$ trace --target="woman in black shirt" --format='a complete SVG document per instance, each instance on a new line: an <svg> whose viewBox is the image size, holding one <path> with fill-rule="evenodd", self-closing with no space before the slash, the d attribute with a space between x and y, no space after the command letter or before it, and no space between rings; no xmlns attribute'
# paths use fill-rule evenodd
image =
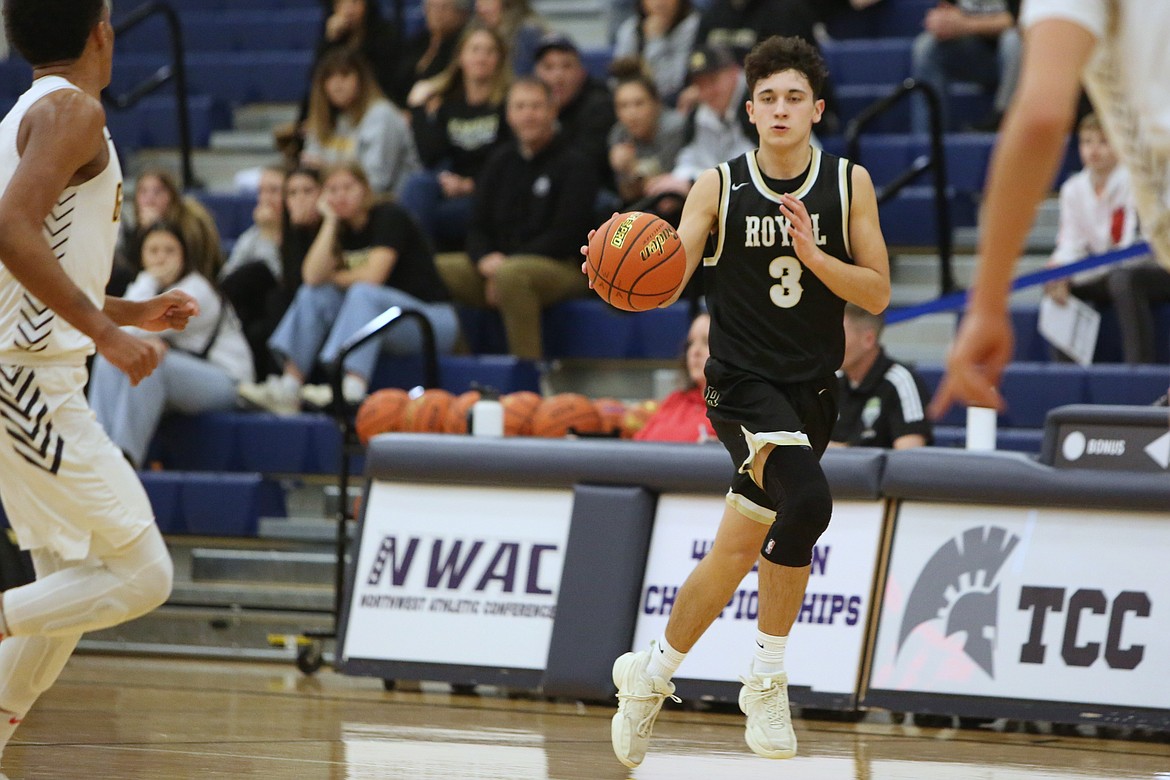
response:
<svg viewBox="0 0 1170 780"><path fill-rule="evenodd" d="M332 168L324 178L324 191L320 203L322 223L302 265L303 283L268 344L284 365L284 374L264 384L240 389L243 398L272 411L295 411L303 384L318 362L326 366L335 358L343 342L374 317L393 306L423 311L434 329L438 350L449 353L459 331L455 309L435 268L431 247L413 219L401 207L389 202L376 203L361 167L353 163ZM420 349L420 335L416 324L408 323L391 330L380 342L374 341L346 357L343 395L348 402L358 402L365 396L380 350L409 355Z"/></svg>

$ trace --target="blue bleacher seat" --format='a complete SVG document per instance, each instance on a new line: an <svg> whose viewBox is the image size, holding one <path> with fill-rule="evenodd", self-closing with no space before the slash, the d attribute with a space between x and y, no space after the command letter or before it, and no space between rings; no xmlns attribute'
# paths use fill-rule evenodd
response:
<svg viewBox="0 0 1170 780"><path fill-rule="evenodd" d="M199 473L168 471L164 472L142 472L141 477L161 531L168 534L186 534L249 537L256 536L259 518L265 516L283 516L287 513L280 485L255 474Z"/></svg>
<svg viewBox="0 0 1170 780"><path fill-rule="evenodd" d="M1086 376L1086 403L1095 404L1130 405L1148 405L1165 393L1170 385L1170 369L1165 365L1138 365L1104 364L1091 367Z"/></svg>
<svg viewBox="0 0 1170 780"><path fill-rule="evenodd" d="M608 69L614 55L609 47L586 49L581 51L581 57L582 63L591 77L604 81L608 78Z"/></svg>
<svg viewBox="0 0 1170 780"><path fill-rule="evenodd" d="M1014 306L1011 312L1016 341L1014 361L1046 361L1051 357L1047 341L1038 333L1038 306ZM1115 312L1107 307L1101 312L1102 316L1096 349L1094 353L1094 364L1106 364L1121 363L1123 359L1120 330ZM1170 361L1170 304L1162 304L1155 307L1154 317L1155 351L1155 361L1163 366Z"/></svg>
<svg viewBox="0 0 1170 780"><path fill-rule="evenodd" d="M869 39L827 41L821 46L832 80L840 85L876 84L894 86L909 76L911 69L911 53L912 38L873 38Z"/></svg>
<svg viewBox="0 0 1170 780"><path fill-rule="evenodd" d="M827 32L835 39L909 37L914 36L923 29L923 20L928 10L938 4L935 0L885 0L859 12L846 10L836 15L827 22Z"/></svg>
<svg viewBox="0 0 1170 780"><path fill-rule="evenodd" d="M301 99L308 84L313 52L309 50L267 51L190 52L186 58L188 88L191 93L212 95L217 100L233 106L253 102L295 102ZM124 93L150 77L160 68L168 65L167 56L160 53L125 54L116 60L111 88L116 93Z"/></svg>
<svg viewBox="0 0 1170 780"><path fill-rule="evenodd" d="M904 189L895 197L879 206L880 223L886 242L891 245L914 246L937 246L937 233L934 206L934 190L923 185ZM975 225L977 205L972 195L952 192L949 200L952 226Z"/></svg>
<svg viewBox="0 0 1170 780"><path fill-rule="evenodd" d="M236 415L237 439L241 463L243 470L267 473L336 473L339 464L341 437L334 421L324 414L304 414L293 417L285 417L264 413L244 414Z"/></svg>
<svg viewBox="0 0 1170 780"><path fill-rule="evenodd" d="M1001 390L1008 408L1000 415L999 426L1005 428L1042 428L1047 411L1057 406L1087 402L1087 376L1090 370L1071 364L1037 363L1011 363L1006 369ZM931 364L915 366L933 396L943 375L943 366ZM966 408L956 404L938 424L944 426L965 426Z"/></svg>
<svg viewBox="0 0 1170 780"><path fill-rule="evenodd" d="M1048 411L1054 407L1083 402L1087 394L1086 383L1086 371L1080 366L1066 364L1042 363L1016 363L1010 365L1004 375L1002 391L1008 407L1000 416L1000 425L1006 427L1031 428L1042 428Z"/></svg>
<svg viewBox="0 0 1170 780"><path fill-rule="evenodd" d="M125 153L147 147L176 147L180 146L178 113L175 97L161 94L148 97L130 109L122 110L106 108L107 126L118 148ZM208 95L188 95L188 111L190 120L191 142L194 147L207 147L212 131L230 127L230 116L225 108Z"/></svg>
<svg viewBox="0 0 1170 780"><path fill-rule="evenodd" d="M1001 428L997 430L996 449L1006 451L1012 451L1035 455L1039 454L1043 440L1043 431L1038 429L1019 429ZM966 443L966 427L954 425L941 425L934 428L934 446L964 448Z"/></svg>
<svg viewBox="0 0 1170 780"><path fill-rule="evenodd" d="M526 390L539 392L539 375L534 362L516 358L510 355L477 355L473 356L441 356L439 368L439 386L457 395L470 389L473 383L505 393ZM421 358L416 356L396 357L381 355L370 384L374 388L390 387L411 388L423 383L423 370Z"/></svg>
<svg viewBox="0 0 1170 780"><path fill-rule="evenodd" d="M322 10L319 4L310 7L285 9L277 13L267 10L187 11L183 9L181 16L183 41L187 52L270 51L314 50L320 36L322 23ZM118 38L118 56L147 53L166 53L170 51L171 42L163 17L154 17Z"/></svg>
<svg viewBox="0 0 1170 780"><path fill-rule="evenodd" d="M200 472L256 472L265 474L302 473L336 473L341 451L340 433L332 419L325 414L305 414L283 417L261 412L232 411L170 416L164 419L152 444L149 457L170 470Z"/></svg>
<svg viewBox="0 0 1170 780"><path fill-rule="evenodd" d="M238 238L240 234L252 225L252 217L256 202L256 196L249 194L206 192L193 193L193 195L211 212L222 237L232 239Z"/></svg>

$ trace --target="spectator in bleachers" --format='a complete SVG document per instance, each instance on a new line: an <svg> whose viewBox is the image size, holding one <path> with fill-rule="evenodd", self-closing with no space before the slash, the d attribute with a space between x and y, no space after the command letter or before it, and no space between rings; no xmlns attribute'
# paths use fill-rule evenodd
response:
<svg viewBox="0 0 1170 780"><path fill-rule="evenodd" d="M846 305L844 315L845 351L842 367L838 372L839 392L839 416L831 435L832 446L866 446L903 449L927 445L933 442L932 424L924 413L929 397L925 382L912 368L889 357L879 342L885 319L851 303Z"/></svg>
<svg viewBox="0 0 1170 780"><path fill-rule="evenodd" d="M280 243L283 209L282 205L285 174L284 168L271 166L261 169L257 191L257 204L253 211L253 224L238 237L226 262L221 269L219 276L221 282L242 269L256 264L266 271L268 278L275 282L281 277Z"/></svg>
<svg viewBox="0 0 1170 780"><path fill-rule="evenodd" d="M359 51L370 68L383 93L389 94L393 88L395 56L401 39L400 31L395 24L384 19L381 14L378 0L322 0L326 10L326 15L322 37L318 44L314 68L329 51L339 48L346 48Z"/></svg>
<svg viewBox="0 0 1170 780"><path fill-rule="evenodd" d="M648 182L646 188L647 196L660 198L668 193L684 197L700 174L706 170L755 148L755 132L748 119L745 105L748 95L743 70L733 52L725 46L701 46L692 53L688 66L688 78L698 91L699 103L686 118L685 146L680 151L673 171Z"/></svg>
<svg viewBox="0 0 1170 780"><path fill-rule="evenodd" d="M713 0L702 15L695 42L696 47L707 46L730 48L739 64L756 43L772 36L798 36L819 50L819 44L815 35L816 15L813 8L819 0ZM825 106L818 132L828 135L837 131L836 102L831 82L826 80L822 94ZM688 98L679 102L685 109L694 103L693 99Z"/></svg>
<svg viewBox="0 0 1170 780"><path fill-rule="evenodd" d="M266 168L261 171L257 204L253 213L253 225L238 238L231 254L220 275L219 285L239 317L254 358L256 376L261 377L280 372L265 345L291 301L300 280L300 266L320 223L320 216L316 206L320 193L319 175L311 169L299 169L288 175L281 168Z"/></svg>
<svg viewBox="0 0 1170 780"><path fill-rule="evenodd" d="M318 205L322 194L321 175L316 169L301 167L291 171L286 178L284 197L286 219L282 232L281 250L282 272L282 286L289 301L302 282L302 270L303 262L316 238L322 224L322 215Z"/></svg>
<svg viewBox="0 0 1170 780"><path fill-rule="evenodd" d="M118 295L139 273L140 241L146 229L157 221L164 220L179 227L183 234L185 251L195 269L206 278L215 279L222 264L222 250L219 232L211 215L203 205L193 198L182 194L173 175L163 169L149 169L140 174L135 182L132 207L123 210L121 230L115 252L115 269L107 294Z"/></svg>
<svg viewBox="0 0 1170 780"><path fill-rule="evenodd" d="M636 14L623 22L617 31L613 52L615 58L638 57L650 68L659 94L666 103L673 105L686 80L688 59L694 47L701 16L689 0L641 0Z"/></svg>
<svg viewBox="0 0 1170 780"><path fill-rule="evenodd" d="M1121 164L1095 114L1087 114L1078 124L1078 149L1084 168L1064 181L1060 191L1060 223L1056 247L1048 266L1066 265L1090 256L1129 246L1139 240L1138 220L1129 171ZM1151 257L1133 262L1086 271L1045 284L1045 291L1058 303L1065 303L1070 294L1094 305L1113 306L1121 330L1124 361L1130 364L1151 363L1155 361L1156 350L1152 308L1155 304L1170 301L1170 274ZM1053 348L1056 359L1066 358Z"/></svg>
<svg viewBox="0 0 1170 780"><path fill-rule="evenodd" d="M312 79L325 55L338 49L349 49L360 53L384 94L392 94L397 53L400 49L401 34L397 25L382 18L378 0L321 0L325 14L321 37L316 48L313 65L310 71L310 91ZM296 166L304 145L304 125L309 109L309 93L301 101L296 121L277 126L273 131L275 144L292 168Z"/></svg>
<svg viewBox="0 0 1170 780"><path fill-rule="evenodd" d="M618 120L609 133L609 157L621 203L635 210L648 210L657 213L653 199L647 199L647 186L658 178L672 171L685 140L686 120L675 111L663 105L654 82L643 70L641 59L627 58L613 62L611 72L616 80L614 95L615 112ZM671 213L676 216L681 206L681 199Z"/></svg>
<svg viewBox="0 0 1170 780"><path fill-rule="evenodd" d="M714 430L706 414L707 407L704 398L706 386L705 366L710 355L709 344L710 316L706 313L699 313L689 327L684 357L685 386L667 396L657 410L632 438L643 441L704 442L716 440Z"/></svg>
<svg viewBox="0 0 1170 780"><path fill-rule="evenodd" d="M940 98L944 130L954 130L950 118L948 89L953 80L974 81L995 92L992 113L966 129L995 132L1009 103L1018 79L1021 53L1021 38L1014 22L1019 9L1019 0L940 0L939 4L927 12L923 22L924 30L915 38L912 53L912 77L934 87ZM911 105L911 131L917 133L929 132L929 117L924 98L916 95Z"/></svg>
<svg viewBox="0 0 1170 780"><path fill-rule="evenodd" d="M542 17L531 9L528 0L475 0L475 18L481 24L496 31L504 42L508 60L507 64L512 75L526 76L531 74L534 66L536 48L540 40L548 31L548 25Z"/></svg>
<svg viewBox="0 0 1170 780"><path fill-rule="evenodd" d="M283 374L262 383L241 385L240 394L247 402L282 414L298 410L301 390L318 365L326 366L334 359L345 340L376 316L393 306L422 311L431 323L439 351L450 352L458 333L458 322L447 291L437 272L429 243L409 214L393 202L378 202L361 167L352 162L332 168L325 177L323 195L319 202L322 223L301 267L303 283L267 345L283 363ZM417 354L421 341L417 326L408 322L351 354L346 360L343 393L346 402L357 403L365 396L381 348L399 354ZM317 394L309 400L320 406L329 400Z"/></svg>
<svg viewBox="0 0 1170 780"><path fill-rule="evenodd" d="M191 295L199 304L200 312L183 331L167 331L160 333L137 332L160 356L157 370L134 386L128 377L100 355L95 359L89 391L91 407L108 435L136 466L143 466L148 448L161 417L167 410L187 413L231 409L236 405L237 385L253 378L253 360L234 310L217 292L214 283L195 268L192 257L186 252L183 231L178 225L158 220L144 231L141 243L140 272L123 296L128 300L141 301L175 288Z"/></svg>
<svg viewBox="0 0 1170 780"><path fill-rule="evenodd" d="M534 75L548 86L553 97L562 136L572 145L581 150L594 164L600 184L607 187L611 185L612 175L608 160L607 135L615 120L612 96L605 84L592 78L585 68L577 45L566 35L551 33L542 38L537 48Z"/></svg>
<svg viewBox="0 0 1170 780"><path fill-rule="evenodd" d="M405 118L385 97L360 53L349 49L336 49L323 56L314 75L301 162L310 167L327 167L354 160L361 165L375 192L384 193L397 190L420 166L412 134Z"/></svg>
<svg viewBox="0 0 1170 780"><path fill-rule="evenodd" d="M404 106L413 87L418 81L428 79L441 73L453 59L457 43L470 17L472 9L472 0L423 0L422 4L426 28L405 43L397 60L393 87L388 96L398 105Z"/></svg>
<svg viewBox="0 0 1170 780"><path fill-rule="evenodd" d="M595 170L574 141L559 131L551 88L542 81L530 77L516 80L509 90L506 104L507 120L514 139L492 154L479 179L477 190L467 253L440 255L437 260L441 274L457 303L500 310L511 353L521 358L538 359L542 356L541 311L554 303L588 294L588 284L580 270L579 246L594 221L592 208L598 188Z"/></svg>
<svg viewBox="0 0 1170 780"><path fill-rule="evenodd" d="M252 348L257 367L256 377L260 378L280 374L282 369L267 346L267 342L290 305L301 284L303 262L321 227L322 217L318 205L322 191L320 174L316 169L300 167L290 172L286 178L283 199L284 210L280 246L281 272L280 283L264 298L261 309L253 311L254 317L244 323L246 335Z"/></svg>
<svg viewBox="0 0 1170 780"><path fill-rule="evenodd" d="M400 202L415 218L440 251L459 251L464 247L472 210L477 176L491 153L508 135L503 105L509 81L503 42L495 30L473 24L463 36L455 58L444 72L427 82L423 103L412 108L412 128L424 170L409 178L400 194Z"/></svg>

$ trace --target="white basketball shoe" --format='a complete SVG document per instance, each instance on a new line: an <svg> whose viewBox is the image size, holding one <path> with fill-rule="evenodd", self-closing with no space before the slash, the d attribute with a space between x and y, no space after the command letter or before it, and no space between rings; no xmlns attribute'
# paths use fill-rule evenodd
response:
<svg viewBox="0 0 1170 780"><path fill-rule="evenodd" d="M612 674L619 702L618 712L612 717L611 736L613 749L620 762L630 768L639 766L644 759L656 717L668 697L677 702L681 700L674 695L675 686L671 682L660 677L651 677L647 672L651 651L625 653L614 662Z"/></svg>
<svg viewBox="0 0 1170 780"><path fill-rule="evenodd" d="M740 709L747 717L745 740L754 753L766 758L777 759L793 758L797 753L797 739L791 723L787 686L788 681L787 674L782 672L772 675L759 675L754 672L740 679L743 684L738 699Z"/></svg>

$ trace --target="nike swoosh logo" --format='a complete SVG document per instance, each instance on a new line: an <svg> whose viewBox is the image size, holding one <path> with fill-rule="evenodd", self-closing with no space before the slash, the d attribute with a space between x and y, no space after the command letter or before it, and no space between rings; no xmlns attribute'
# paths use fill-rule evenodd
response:
<svg viewBox="0 0 1170 780"><path fill-rule="evenodd" d="M764 649L764 645L760 643L757 641L756 643L759 648Z"/></svg>
<svg viewBox="0 0 1170 780"><path fill-rule="evenodd" d="M747 186L747 182L742 183L734 184L730 187L731 191L736 191L741 188Z"/></svg>

